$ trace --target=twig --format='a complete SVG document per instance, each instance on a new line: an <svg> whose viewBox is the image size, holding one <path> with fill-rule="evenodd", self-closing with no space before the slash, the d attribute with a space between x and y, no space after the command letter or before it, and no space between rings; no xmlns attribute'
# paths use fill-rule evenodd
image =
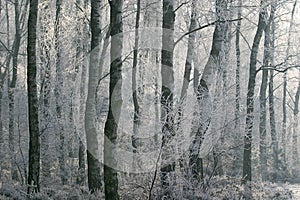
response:
<svg viewBox="0 0 300 200"><path fill-rule="evenodd" d="M178 10L183 6L189 3L189 1L182 3L174 10L174 13Z"/></svg>
<svg viewBox="0 0 300 200"><path fill-rule="evenodd" d="M241 18L237 19L223 21L220 21L218 20L211 23L205 24L207 25L201 26L184 34L178 39L177 40L174 44L174 48L176 46L178 42L179 42L186 36L190 34L200 30L216 24L217 23L221 23L232 22L241 20L244 18Z"/></svg>

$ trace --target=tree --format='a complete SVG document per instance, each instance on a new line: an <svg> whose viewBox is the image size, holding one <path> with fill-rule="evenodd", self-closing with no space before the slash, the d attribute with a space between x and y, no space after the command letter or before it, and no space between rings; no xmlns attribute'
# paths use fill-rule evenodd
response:
<svg viewBox="0 0 300 200"><path fill-rule="evenodd" d="M104 142L104 175L105 193L105 197L114 200L119 200L118 187L118 181L117 172L115 168L117 166L117 162L116 158L115 151L117 140L117 134L120 115L122 103L122 91L121 93L122 85L122 59L123 37L123 29L122 14L123 0L109 0L110 8L110 23L111 29L110 33L111 37L111 48L110 52L111 62L110 66L109 101L109 109L107 119L105 125L104 131L105 135Z"/></svg>
<svg viewBox="0 0 300 200"><path fill-rule="evenodd" d="M65 156L65 137L64 133L63 116L62 110L63 106L63 101L62 95L63 95L62 91L63 87L63 80L62 71L63 73L62 64L62 51L60 34L60 26L61 26L60 22L61 8L62 0L56 0L55 26L54 35L55 33L55 46L56 60L56 64L55 62L56 67L55 72L56 70L55 82L56 80L55 89L55 101L56 107L57 129L60 143L59 144L59 159L60 175L62 184L66 184L68 180L67 176Z"/></svg>
<svg viewBox="0 0 300 200"><path fill-rule="evenodd" d="M16 86L17 79L18 61L18 57L20 46L21 39L20 20L20 10L18 1L15 1L14 5L15 17L15 36L13 50L13 54L12 59L13 63L12 76L9 86L9 92L8 90L9 96L9 113L10 111L9 118L9 135L10 151L11 155L12 175L12 179L14 180L18 180L18 173L16 167L15 143L15 139L14 134L15 136L14 129L14 90Z"/></svg>
<svg viewBox="0 0 300 200"><path fill-rule="evenodd" d="M50 6L47 2L41 9L44 15L40 16L41 44L40 50L41 70L41 74L40 74L42 86L41 87L41 99L42 101L40 111L41 109L41 118L40 122L41 130L41 155L42 175L48 183L51 173L50 175L51 162L49 148L49 144L50 140L49 135L50 135L49 126L51 119L50 107L51 87L51 57L50 53L51 45L51 40L49 36L50 31L48 26L47 26L50 19Z"/></svg>
<svg viewBox="0 0 300 200"><path fill-rule="evenodd" d="M194 179L199 180L203 179L203 167L202 160L200 157L200 148L206 148L202 147L202 143L205 136L211 125L212 115L212 111L215 107L213 108L212 102L218 98L222 86L220 84L223 70L222 67L224 63L224 57L223 53L224 49L225 27L224 21L226 20L225 11L227 7L226 1L220 0L216 0L216 8L215 6L217 22L214 29L213 36L212 45L209 57L207 62L204 68L197 90L197 99L199 110L199 115L197 125L197 127L191 135L195 135L189 149L189 168L191 169L192 175ZM215 135L217 131L212 131Z"/></svg>
<svg viewBox="0 0 300 200"><path fill-rule="evenodd" d="M30 5L28 21L28 25L27 54L27 80L28 100L29 134L29 161L28 184L28 188L27 193L29 194L33 192L40 192L39 172L40 174L40 149L39 134L40 136L39 127L38 102L37 91L36 76L37 72L36 53L36 46L37 26L38 4L38 0L30 0Z"/></svg>
<svg viewBox="0 0 300 200"><path fill-rule="evenodd" d="M237 146L235 152L234 169L237 170L241 165L240 166L241 159L240 161L241 155L241 148L239 148L240 142L240 111L241 91L241 83L240 79L241 73L240 74L241 68L241 55L240 44L241 24L241 20L239 20L238 21L236 27L236 32L235 37L236 35L235 46L236 63L235 76L235 124L234 129L236 134L235 136L236 140L235 145ZM242 0L238 0L238 8L237 19L241 19L242 13Z"/></svg>
<svg viewBox="0 0 300 200"><path fill-rule="evenodd" d="M135 25L135 34L134 53L133 61L132 74L132 93L134 109L133 129L132 142L133 151L134 155L138 153L138 130L141 122L140 115L140 106L138 101L138 97L137 78L137 71L138 57L139 37L139 29L140 17L141 1L137 0L136 22ZM134 159L133 163L137 162L134 160L137 158L132 158ZM134 163L133 167L136 167Z"/></svg>
<svg viewBox="0 0 300 200"><path fill-rule="evenodd" d="M299 107L300 91L300 80L298 83L297 91L295 97L294 103L293 118L293 123L292 142L292 156L293 160L292 167L292 175L296 177L300 176L299 175L299 170L297 166L299 166L298 141L298 120Z"/></svg>
<svg viewBox="0 0 300 200"><path fill-rule="evenodd" d="M251 49L250 61L249 76L247 92L247 106L246 127L244 139L244 144L243 167L243 183L245 183L252 180L252 176L251 163L252 159L251 155L252 147L252 133L253 129L254 109L254 93L255 87L256 71L257 57L259 45L266 23L265 18L266 20L266 10L265 3L261 0L260 5L259 20L258 25Z"/></svg>
<svg viewBox="0 0 300 200"><path fill-rule="evenodd" d="M274 103L274 70L271 70L270 74L269 85L269 104L270 124L270 130L272 145L273 168L273 181L277 181L277 175L279 171L278 142L276 128L275 112ZM272 1L271 8L271 9L269 21L269 26L271 26L271 31L270 48L271 52L270 57L270 62L273 67L275 65L274 61L275 39L275 24L274 17L277 5L273 2Z"/></svg>
<svg viewBox="0 0 300 200"><path fill-rule="evenodd" d="M97 138L98 136L94 118L96 113L95 103L95 97L98 80L98 73L100 50L101 34L100 15L101 0L91 0L91 31L92 35L91 42L91 50L89 68L88 93L86 104L85 119L85 126L87 145L87 152L88 174L88 182L89 190L93 193L101 189L100 167L99 156L99 144Z"/></svg>
<svg viewBox="0 0 300 200"><path fill-rule="evenodd" d="M161 157L162 161L160 171L162 195L162 198L168 198L166 199L174 198L173 194L172 185L172 177L175 170L175 160L171 157L173 149L172 148L172 138L174 135L174 130L173 107L174 78L173 71L173 64L174 42L174 24L175 20L174 5L174 0L163 0L163 13L162 34L161 69L162 86L161 93L161 111L162 133L162 146L161 144L162 152Z"/></svg>
<svg viewBox="0 0 300 200"><path fill-rule="evenodd" d="M282 111L282 116L283 114L282 121L282 143L283 157L283 161L286 165L286 145L287 141L286 137L287 127L287 108L286 110L287 104L287 86L288 88L287 81L287 71L285 71L283 77L283 88ZM293 6L291 14L291 18L290 20L288 36L287 40L286 57L286 61L288 61L290 55L291 39L294 23L294 18L297 2L297 0L295 0Z"/></svg>
<svg viewBox="0 0 300 200"><path fill-rule="evenodd" d="M267 99L266 95L268 83L268 69L263 69L262 72L262 80L260 88L260 94L259 98L260 102L260 122L259 126L260 140L260 144L259 148L260 152L260 158L261 172L262 180L265 181L267 180L267 143L266 139L267 125ZM269 19L268 23L265 27L264 31L265 35L264 44L264 48L263 65L265 66L269 66L270 64L270 20L272 19Z"/></svg>

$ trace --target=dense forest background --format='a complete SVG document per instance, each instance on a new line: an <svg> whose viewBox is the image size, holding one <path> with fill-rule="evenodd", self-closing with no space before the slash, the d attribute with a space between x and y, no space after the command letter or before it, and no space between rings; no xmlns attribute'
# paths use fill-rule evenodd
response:
<svg viewBox="0 0 300 200"><path fill-rule="evenodd" d="M186 0L68 0L0 0L0 194L3 199L150 199L292 199L293 195L290 185L300 182L299 143L299 99L300 95L299 6L297 0L216 0L212 1Z"/></svg>

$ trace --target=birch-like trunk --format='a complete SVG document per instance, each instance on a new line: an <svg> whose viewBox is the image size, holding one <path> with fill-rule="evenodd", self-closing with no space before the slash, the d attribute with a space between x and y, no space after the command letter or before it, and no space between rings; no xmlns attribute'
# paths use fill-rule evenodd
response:
<svg viewBox="0 0 300 200"><path fill-rule="evenodd" d="M272 145L273 169L273 181L276 181L278 177L276 176L279 172L279 167L278 146L278 138L277 136L275 115L274 100L275 96L274 95L274 70L271 70L270 74L269 85L269 104L270 124L270 129ZM272 37L270 41L271 53L271 65L274 66L275 64L274 60L275 60L274 56L275 44L275 21L274 17L276 9L276 5L272 2L271 7L270 19L269 21L271 28L271 35Z"/></svg>
<svg viewBox="0 0 300 200"><path fill-rule="evenodd" d="M237 22L235 37L236 35L235 46L236 61L235 78L235 125L234 127L235 133L234 137L235 150L234 169L234 173L237 173L241 167L241 159L242 157L240 145L242 143L241 126L241 121L240 119L241 115L240 111L241 91L240 87L241 83L240 79L241 63L241 55L240 44L241 24L241 20ZM238 0L238 8L237 19L241 19L242 5L242 0Z"/></svg>
<svg viewBox="0 0 300 200"><path fill-rule="evenodd" d="M287 86L288 88L287 81L287 71L285 71L283 75L283 90L282 109L282 115L283 113L282 120L282 139L283 157L283 161L286 166L286 146L287 140L286 136L287 128ZM291 35L293 30L294 22L294 18L297 2L297 0L295 0L293 6L291 14L291 17L289 26L288 39L286 53L286 58L287 64L290 55L291 39Z"/></svg>
<svg viewBox="0 0 300 200"><path fill-rule="evenodd" d="M173 61L174 45L174 24L175 20L174 5L174 0L163 0L163 20L162 29L163 27L162 40L161 76L162 80L161 99L161 118L162 128L161 165L160 169L161 191L162 198L170 199L175 198L173 189L175 166L175 161L173 156L174 152L174 146L173 142L174 132L173 103L174 81Z"/></svg>
<svg viewBox="0 0 300 200"><path fill-rule="evenodd" d="M247 106L246 127L244 139L244 145L243 168L243 183L250 182L252 179L251 160L252 162L252 134L253 130L254 110L254 98L256 73L257 55L260 41L262 37L263 31L266 25L266 12L265 3L261 0L260 5L259 20L258 25L251 49L250 61L249 76L247 92Z"/></svg>
<svg viewBox="0 0 300 200"><path fill-rule="evenodd" d="M294 177L298 177L299 175L299 163L298 144L298 119L299 107L300 89L300 82L299 80L297 91L295 96L294 105L293 120L292 139L292 176Z"/></svg>
<svg viewBox="0 0 300 200"><path fill-rule="evenodd" d="M85 128L87 144L87 153L88 175L88 182L89 190L93 193L99 191L101 188L100 167L100 163L99 161L100 157L98 137L98 134L95 122L96 114L96 100L95 98L98 81L98 72L100 52L101 34L101 26L100 24L101 20L100 15L101 17L100 10L101 0L91 0L91 31L92 35L89 67L88 91L86 104L85 117Z"/></svg>
<svg viewBox="0 0 300 200"><path fill-rule="evenodd" d="M260 102L260 121L259 126L260 140L260 144L259 148L260 152L260 165L262 180L265 181L267 180L267 143L266 139L267 125L267 99L266 95L268 84L268 69L263 69L262 72L262 80L260 88L260 94L259 98ZM264 32L265 33L264 46L263 66L267 68L270 64L270 22L267 23L269 24L265 27Z"/></svg>
<svg viewBox="0 0 300 200"><path fill-rule="evenodd" d="M225 11L227 6L227 2L220 0L216 0L216 17L219 21L223 21L216 23L213 35L212 47L211 50L210 55L203 71L197 91L198 113L198 121L195 127L192 128L192 136L194 137L191 144L189 148L189 167L191 171L193 179L199 181L203 179L203 169L202 158L208 154L215 141L219 139L219 132L218 135L214 126L217 125L223 124L219 119L214 121L212 126L210 125L214 110L217 107L212 105L220 100L220 95L222 92L222 82L224 58L224 47L225 29L225 25L224 20L226 19ZM207 142L204 146L203 144L205 137ZM207 132L212 133L206 137Z"/></svg>
<svg viewBox="0 0 300 200"><path fill-rule="evenodd" d="M16 156L15 147L15 129L14 123L15 125L14 116L14 98L15 94L14 92L16 85L17 80L18 62L18 57L21 39L20 20L20 10L18 1L17 0L14 4L15 18L15 36L13 46L13 54L12 59L13 63L12 76L10 81L8 90L9 104L9 146L11 157L11 171L12 179L18 181L18 176Z"/></svg>
<svg viewBox="0 0 300 200"><path fill-rule="evenodd" d="M119 200L118 185L118 180L117 173L116 169L118 164L117 161L116 149L118 132L118 127L122 104L122 60L123 38L123 27L122 14L123 0L109 0L110 6L110 10L111 42L110 59L111 57L110 72L109 95L109 110L104 130L105 134L104 141L104 173L105 193L105 197L114 200Z"/></svg>
<svg viewBox="0 0 300 200"><path fill-rule="evenodd" d="M41 84L41 98L42 102L40 107L41 113L40 127L41 131L41 160L42 176L47 183L50 177L51 160L50 156L49 147L50 138L49 137L50 133L49 129L51 121L50 105L51 91L51 56L50 58L51 41L49 38L49 30L48 23L51 19L50 14L50 5L46 1L41 10L44 14L40 18L41 41L40 46L41 74L40 74L42 86Z"/></svg>

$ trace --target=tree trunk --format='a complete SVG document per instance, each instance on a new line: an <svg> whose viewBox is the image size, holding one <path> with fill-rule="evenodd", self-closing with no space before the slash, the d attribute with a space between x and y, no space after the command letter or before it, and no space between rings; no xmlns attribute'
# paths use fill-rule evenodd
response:
<svg viewBox="0 0 300 200"><path fill-rule="evenodd" d="M173 186L173 182L175 167L175 161L172 157L174 150L172 147L172 139L174 135L174 120L172 115L173 107L174 78L173 71L173 62L174 40L174 24L175 20L174 5L174 0L163 0L163 22L162 26L163 30L162 41L161 75L162 79L161 100L161 111L162 133L162 147L160 175L161 179L162 198L166 198L169 199L174 198L173 193L174 195Z"/></svg>
<svg viewBox="0 0 300 200"><path fill-rule="evenodd" d="M270 129L272 145L273 167L273 181L276 181L278 177L276 176L279 172L279 168L278 147L278 141L276 129L275 111L274 106L274 78L274 72L272 69L270 73L269 88L269 103L270 123ZM269 22L271 27L272 33L271 31L272 38L270 42L271 46L271 65L273 66L275 65L274 61L275 39L275 23L274 18L276 6L272 2L271 7L270 19Z"/></svg>
<svg viewBox="0 0 300 200"><path fill-rule="evenodd" d="M192 135L194 135L194 139L190 146L189 151L189 167L192 173L192 177L196 180L200 180L203 179L203 166L202 161L199 154L201 150L199 148L204 148L209 149L209 147L202 147L203 140L205 135L209 128L211 122L212 112L216 107L212 105L220 96L221 79L222 75L222 69L224 62L224 55L222 54L224 50L225 23L217 23L214 30L212 46L209 58L207 62L203 71L197 91L197 99L199 110L198 109L199 115L197 124L197 128L192 128ZM216 0L216 18L220 21L226 20L225 11L227 7L227 2L220 0ZM215 129L210 132L217 132ZM216 124L219 126L221 124ZM215 127L211 127L214 129Z"/></svg>
<svg viewBox="0 0 300 200"><path fill-rule="evenodd" d="M247 93L247 110L246 123L246 127L244 139L244 146L243 169L243 183L250 182L252 179L251 161L252 161L251 153L252 149L252 133L253 129L254 109L254 93L255 89L256 69L257 57L259 44L266 24L265 22L266 16L266 12L263 1L261 1L260 5L259 20L257 29L251 50L250 60L249 77Z"/></svg>
<svg viewBox="0 0 300 200"><path fill-rule="evenodd" d="M234 128L235 132L235 137L234 143L236 148L235 149L234 169L234 173L237 173L241 167L241 163L242 153L241 155L242 149L239 147L242 142L241 127L240 122L241 124L240 116L241 118L240 107L241 95L240 82L240 78L241 58L240 42L241 26L241 20L237 21L236 30L236 39L235 44L236 50L235 48L236 58L235 81L235 124ZM237 19L241 19L242 5L242 0L238 0L238 10Z"/></svg>
<svg viewBox="0 0 300 200"><path fill-rule="evenodd" d="M261 171L262 181L266 181L267 179L267 146L266 135L267 123L266 125L267 119L267 112L266 114L267 108L266 110L267 99L266 95L268 83L268 69L263 69L262 72L262 80L260 90L260 94L259 98L260 102L260 122L259 126L260 140L260 144L259 148L260 152L260 162L261 168L260 166ZM264 31L265 34L264 47L263 67L268 67L270 64L270 22L269 22Z"/></svg>
<svg viewBox="0 0 300 200"><path fill-rule="evenodd" d="M110 73L109 96L109 110L104 132L105 132L104 145L104 173L105 193L105 197L114 200L119 200L118 187L118 180L116 168L117 166L117 158L114 152L115 152L117 141L117 135L118 127L122 104L123 100L122 99L122 59L123 37L123 29L122 14L123 0L109 0L110 6L111 44L111 56Z"/></svg>
<svg viewBox="0 0 300 200"><path fill-rule="evenodd" d="M133 152L133 171L138 170L138 159L137 161L139 151L138 138L138 133L139 127L141 123L140 114L140 106L138 101L138 97L137 76L137 68L138 58L139 38L139 33L140 13L141 1L137 0L136 22L135 27L135 38L133 63L132 72L132 92L134 109L133 128L132 142Z"/></svg>
<svg viewBox="0 0 300 200"><path fill-rule="evenodd" d="M286 107L287 103L286 98L287 100L287 71L285 71L283 77L283 89L282 110L283 115L282 124L282 140L283 156L283 160L285 166L286 164L286 146L287 138L286 140L287 124L287 111ZM294 16L296 8L297 2L297 0L295 0L293 6L291 14L290 24L289 25L288 40L286 52L286 61L288 61L290 51L291 43L291 35L293 30L294 22Z"/></svg>
<svg viewBox="0 0 300 200"><path fill-rule="evenodd" d="M15 35L13 47L13 54L12 59L13 63L12 76L11 80L9 84L8 94L9 100L9 147L11 155L11 169L12 179L18 181L18 175L17 166L18 164L16 160L15 144L14 115L14 92L16 85L17 78L18 62L18 57L20 45L21 38L20 27L20 10L18 1L17 0L14 4L15 16Z"/></svg>
<svg viewBox="0 0 300 200"><path fill-rule="evenodd" d="M30 134L29 141L29 163L28 184L28 188L27 193L29 194L33 192L39 192L40 190L39 180L40 166L40 147L39 134L38 107L37 89L36 78L36 70L37 66L36 59L36 42L37 24L38 4L38 0L30 0L30 7L28 21L28 31L27 60L28 64L27 71L27 81L28 99L29 133Z"/></svg>
<svg viewBox="0 0 300 200"><path fill-rule="evenodd" d="M88 93L86 105L85 118L85 126L87 145L87 152L88 174L88 182L89 190L93 193L101 189L100 167L100 163L99 161L100 157L99 150L99 143L97 139L98 135L95 123L96 112L95 97L98 80L98 73L100 50L101 35L100 14L100 10L101 0L91 0L91 30L92 34L91 47L90 59L89 68Z"/></svg>
<svg viewBox="0 0 300 200"><path fill-rule="evenodd" d="M57 129L59 137L59 161L60 175L61 181L63 185L67 184L68 178L66 167L66 155L64 128L62 112L63 106L63 90L62 92L63 86L63 80L62 71L63 73L62 64L61 45L60 20L61 8L62 0L56 0L56 7L55 28L54 32L55 36L55 40L56 62L56 73L55 80L56 82L54 94L55 93L56 108L57 128Z"/></svg>
<svg viewBox="0 0 300 200"><path fill-rule="evenodd" d="M81 122L79 129L80 130L78 134L79 145L78 154L78 171L77 184L81 185L84 184L86 177L85 167L86 165L86 161L85 155L86 157L85 144L84 146L85 140L84 141L85 133L85 124ZM82 65L81 73L80 92L80 101L79 120L80 122L84 120L84 116L86 99L86 92L85 94L86 88L85 89L86 85L87 66L86 62L83 62ZM87 51L88 47L87 43L83 42L82 45L82 50L85 54ZM88 35L86 31L87 29L88 31L88 27L87 23L84 23L83 33L86 33L82 35ZM85 9L86 11L88 2L84 0L84 11ZM87 36L86 36L84 41L88 41Z"/></svg>
<svg viewBox="0 0 300 200"><path fill-rule="evenodd" d="M300 82L299 80L297 91L295 96L294 105L294 110L293 115L294 119L293 123L292 148L292 161L293 159L292 166L292 176L295 177L299 177L299 163L298 144L298 120L299 106L300 88Z"/></svg>
<svg viewBox="0 0 300 200"><path fill-rule="evenodd" d="M50 175L51 161L49 149L49 141L50 143L49 136L50 132L49 130L49 126L51 118L50 108L51 88L51 63L50 65L51 60L50 56L51 42L47 37L49 33L48 22L51 18L49 12L49 4L47 4L42 9L42 13L46 13L40 17L40 21L41 25L40 29L41 31L41 47L40 51L41 69L41 93L42 104L41 107L41 114L42 116L40 121L41 131L41 157L42 173L42 177L45 178L45 182L49 182Z"/></svg>

